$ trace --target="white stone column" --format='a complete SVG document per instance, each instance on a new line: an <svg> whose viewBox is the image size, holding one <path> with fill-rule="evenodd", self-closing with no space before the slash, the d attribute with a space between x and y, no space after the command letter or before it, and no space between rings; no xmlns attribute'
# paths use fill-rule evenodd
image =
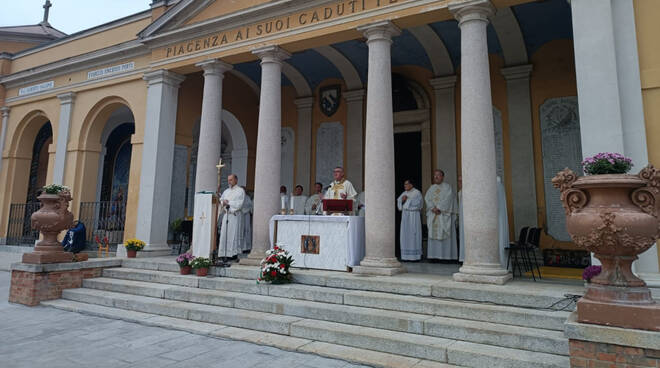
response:
<svg viewBox="0 0 660 368"><path fill-rule="evenodd" d="M584 157L592 156L600 152L619 152L632 159L635 166L632 172L637 172L648 163L648 157L637 45L634 10L632 0L571 0L577 85L578 92L582 152ZM639 256L639 260L633 264L633 269L645 280L660 284L658 252L656 245ZM592 261L599 262L592 257Z"/></svg>
<svg viewBox="0 0 660 368"><path fill-rule="evenodd" d="M346 175L354 186L357 191L361 192L363 188L363 149L364 145L363 124L363 108L365 91L361 89L344 92L343 96L347 104L347 150Z"/></svg>
<svg viewBox="0 0 660 368"><path fill-rule="evenodd" d="M296 146L296 172L294 185L302 185L308 193L312 193L310 186L311 180L311 153L312 131L312 112L314 97L303 97L294 100L297 107L298 119ZM289 188L292 192L295 188Z"/></svg>
<svg viewBox="0 0 660 368"><path fill-rule="evenodd" d="M533 128L531 107L530 84L530 74L532 70L532 64L502 68L501 72L506 80L509 117L509 148L511 153L512 191L513 212L515 235L524 227L537 227L537 210L534 155L533 146Z"/></svg>
<svg viewBox="0 0 660 368"><path fill-rule="evenodd" d="M404 271L395 256L395 184L393 118L391 68L391 51L392 37L402 32L388 20L358 27L358 31L364 32L369 51L368 62L368 79L366 115L365 170L365 200L369 205L365 220L365 258L361 261L360 266L354 268L354 272L376 274L390 275Z"/></svg>
<svg viewBox="0 0 660 368"><path fill-rule="evenodd" d="M176 120L179 85L186 77L164 70L158 70L144 74L144 79L148 82L144 140L142 152L142 164L140 178L140 189L139 193L136 237L146 242L147 245L141 255L168 255L170 251L167 241L171 192L171 177L173 173L173 166Z"/></svg>
<svg viewBox="0 0 660 368"><path fill-rule="evenodd" d="M281 158L281 83L282 61L290 57L288 53L277 46L266 46L253 51L261 60L262 71L258 129L255 171L255 177L253 231L253 248L247 259L241 260L241 264L258 265L264 256L264 252L270 248L269 231L269 222L271 217L280 211L280 199L279 195Z"/></svg>
<svg viewBox="0 0 660 368"><path fill-rule="evenodd" d="M500 266L498 239L496 161L490 80L486 28L488 24L488 17L493 15L495 9L488 0L473 0L456 5L450 5L449 9L459 22L461 34L461 129L462 187L466 257L463 265L458 272L453 275L455 281L503 284L513 276Z"/></svg>
<svg viewBox="0 0 660 368"><path fill-rule="evenodd" d="M53 181L54 184L63 184L69 134L72 113L75 97L74 91L56 96L60 99L60 113L58 127L58 132L56 146L56 150L54 166Z"/></svg>
<svg viewBox="0 0 660 368"><path fill-rule="evenodd" d="M459 175L457 167L456 125L455 94L456 75L434 78L429 81L434 90L435 98L435 135L434 144L436 148L436 168L443 170L445 173L445 182L449 183L454 190L454 194L458 192L457 180Z"/></svg>
<svg viewBox="0 0 660 368"><path fill-rule="evenodd" d="M204 70L204 84L200 125L200 129L195 182L195 192L207 191L214 192L218 190L217 170L216 165L218 164L221 152L222 110L222 84L225 72L232 69L232 66L216 59L214 59L195 64Z"/></svg>
<svg viewBox="0 0 660 368"><path fill-rule="evenodd" d="M10 108L5 106L1 108L0 107L0 111L2 119L2 125L0 133L0 176L1 178L3 159L3 155L5 143L7 128L9 122Z"/></svg>

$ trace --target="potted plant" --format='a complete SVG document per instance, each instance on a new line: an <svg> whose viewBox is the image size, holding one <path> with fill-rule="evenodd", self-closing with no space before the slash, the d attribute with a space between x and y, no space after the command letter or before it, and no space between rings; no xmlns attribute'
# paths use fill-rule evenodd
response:
<svg viewBox="0 0 660 368"><path fill-rule="evenodd" d="M274 245L274 249L266 251L266 257L261 262L260 274L257 280L257 283L264 281L265 282L269 282L273 284L282 284L291 282L291 277L290 266L294 263L294 259L287 251L280 247Z"/></svg>
<svg viewBox="0 0 660 368"><path fill-rule="evenodd" d="M209 258L203 257L194 257L190 263L191 267L196 270L197 277L198 276L207 276L209 268L211 265L211 261Z"/></svg>
<svg viewBox="0 0 660 368"><path fill-rule="evenodd" d="M586 176L580 177L568 168L558 173L552 180L553 185L561 191L560 199L565 210L567 230L576 245L593 253L602 263L601 273L590 278L582 304L589 302L617 304L629 304L631 300L637 305L654 303L644 281L632 274L631 266L637 255L649 249L660 235L660 227L658 222L660 194L660 172L650 165L635 175L626 174L633 165L630 159L616 153L600 153L581 162ZM580 303L578 303L578 320L584 320L580 313Z"/></svg>
<svg viewBox="0 0 660 368"><path fill-rule="evenodd" d="M179 255L176 260L180 268L180 274L185 275L190 274L191 270L191 263L194 259L195 258L192 254L188 253L184 253L180 255Z"/></svg>
<svg viewBox="0 0 660 368"><path fill-rule="evenodd" d="M127 240L126 240L124 245L126 249L128 258L136 258L137 252L137 251L141 251L145 246L145 242L142 241L138 239L129 239Z"/></svg>
<svg viewBox="0 0 660 368"><path fill-rule="evenodd" d="M182 231L182 224L183 220L180 218L175 220L170 224L170 228L172 232L174 239L174 241L179 241L179 237Z"/></svg>

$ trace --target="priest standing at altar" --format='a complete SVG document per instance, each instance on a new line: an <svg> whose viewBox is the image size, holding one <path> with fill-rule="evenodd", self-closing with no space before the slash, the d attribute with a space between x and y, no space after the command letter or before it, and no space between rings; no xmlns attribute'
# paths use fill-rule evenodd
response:
<svg viewBox="0 0 660 368"><path fill-rule="evenodd" d="M453 220L456 210L454 194L450 185L444 182L444 172L441 170L435 170L433 176L433 184L428 190L425 196L428 233L428 259L456 260L458 256L457 251L456 233L453 224Z"/></svg>
<svg viewBox="0 0 660 368"><path fill-rule="evenodd" d="M404 261L416 261L421 260L422 252L422 231L420 211L423 209L424 201L421 192L415 188L411 180L405 180L404 185L405 191L398 197L397 202L398 211L402 211L400 230L401 259Z"/></svg>
<svg viewBox="0 0 660 368"><path fill-rule="evenodd" d="M333 181L330 185L330 187L327 191L324 198L329 199L346 199L355 200L358 194L354 188L351 182L344 178L344 171L342 167L336 167L333 171Z"/></svg>
<svg viewBox="0 0 660 368"><path fill-rule="evenodd" d="M230 174L228 177L229 188L224 191L220 199L221 210L223 214L222 223L219 241L218 256L223 258L234 257L241 251L243 236L242 232L243 208L245 197L245 191L238 185L238 177L234 174Z"/></svg>
<svg viewBox="0 0 660 368"><path fill-rule="evenodd" d="M305 215L318 215L321 211L321 202L324 196L322 192L323 188L322 184L317 182L314 186L314 193L307 200L305 206Z"/></svg>

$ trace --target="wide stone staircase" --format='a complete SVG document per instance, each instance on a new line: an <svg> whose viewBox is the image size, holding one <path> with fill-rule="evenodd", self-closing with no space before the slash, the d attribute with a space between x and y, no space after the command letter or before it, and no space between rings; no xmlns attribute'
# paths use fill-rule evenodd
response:
<svg viewBox="0 0 660 368"><path fill-rule="evenodd" d="M83 288L64 290L61 299L41 303L60 309L131 321L148 325L179 329L203 335L241 340L381 367L553 367L569 367L568 342L561 331L570 312L550 309L564 306L569 301L562 301L564 293L580 293L580 287L533 284L517 281L504 286L457 283L446 277L410 274L392 277L361 277L353 274L295 269L295 283L284 285L256 284L257 268L237 265L226 269L212 269L213 278L178 274L178 267L172 258L124 260L122 267L105 269L102 277L84 280Z"/></svg>

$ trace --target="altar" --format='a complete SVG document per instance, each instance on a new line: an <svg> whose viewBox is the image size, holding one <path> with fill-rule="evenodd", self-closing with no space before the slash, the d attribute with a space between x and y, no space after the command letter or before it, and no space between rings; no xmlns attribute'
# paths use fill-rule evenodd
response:
<svg viewBox="0 0 660 368"><path fill-rule="evenodd" d="M318 216L296 215L276 215L270 219L270 235L271 249L275 244L288 251L295 260L293 267L343 271L347 271L347 267L358 266L364 257L365 251L365 226L364 217L352 216Z"/></svg>

